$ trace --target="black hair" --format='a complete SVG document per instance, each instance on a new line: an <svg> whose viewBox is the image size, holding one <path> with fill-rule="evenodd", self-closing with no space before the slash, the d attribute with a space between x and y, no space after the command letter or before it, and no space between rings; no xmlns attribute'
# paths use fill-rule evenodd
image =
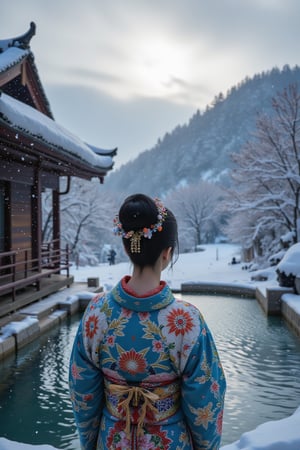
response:
<svg viewBox="0 0 300 450"><path fill-rule="evenodd" d="M130 239L123 238L123 243L125 248L132 263L138 266L141 270L147 266L153 267L163 250L172 247L172 260L175 249L178 249L178 235L176 218L170 210L166 208L167 214L162 224L162 230L152 233L151 239L141 237L140 246L140 253L131 253L130 246L131 246ZM148 228L152 225L157 223L158 210L154 200L143 194L135 194L126 198L119 212L119 219L125 232L132 231L139 231Z"/></svg>

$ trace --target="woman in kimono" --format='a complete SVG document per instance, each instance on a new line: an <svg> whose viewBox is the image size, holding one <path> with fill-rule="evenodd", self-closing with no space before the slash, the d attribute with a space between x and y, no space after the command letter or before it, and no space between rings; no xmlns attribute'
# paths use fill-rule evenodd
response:
<svg viewBox="0 0 300 450"><path fill-rule="evenodd" d="M127 197L114 221L114 232L122 237L125 249L133 265L132 276L126 276L108 293L101 294L92 299L85 312L76 336L71 357L69 382L73 409L82 449L89 450L137 449L142 450L218 450L220 445L225 389L225 377L212 336L199 310L189 303L175 299L167 283L161 280L161 272L171 263L177 244L177 224L174 215L159 201L140 194Z"/></svg>

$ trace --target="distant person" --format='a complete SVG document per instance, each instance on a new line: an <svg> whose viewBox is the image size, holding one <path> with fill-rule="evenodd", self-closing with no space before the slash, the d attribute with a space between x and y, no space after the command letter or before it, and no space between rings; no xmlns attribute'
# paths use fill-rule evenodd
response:
<svg viewBox="0 0 300 450"><path fill-rule="evenodd" d="M113 249L111 249L109 253L108 259L109 263L109 265L114 265L115 263L116 251Z"/></svg>
<svg viewBox="0 0 300 450"><path fill-rule="evenodd" d="M79 254L77 251L75 255L75 262L77 271L79 267Z"/></svg>
<svg viewBox="0 0 300 450"><path fill-rule="evenodd" d="M216 450L220 447L225 389L226 385L223 369L212 336L204 319L198 309L188 302L175 299L168 285L161 278L161 273L173 260L178 241L176 219L170 210L165 208L161 202L138 193L125 200L114 223L114 232L122 238L125 249L133 265L132 276L124 276L110 292L100 294L91 301L86 310L76 336L70 361L70 374L69 381L73 409L82 449L139 449L188 450L197 449Z"/></svg>
<svg viewBox="0 0 300 450"><path fill-rule="evenodd" d="M236 264L237 262L236 263L236 259L237 258L233 257L231 263L232 264Z"/></svg>

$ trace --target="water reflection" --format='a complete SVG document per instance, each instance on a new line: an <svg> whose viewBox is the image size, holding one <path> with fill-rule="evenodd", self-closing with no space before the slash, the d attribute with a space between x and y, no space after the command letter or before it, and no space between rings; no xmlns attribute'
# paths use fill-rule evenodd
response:
<svg viewBox="0 0 300 450"><path fill-rule="evenodd" d="M215 337L226 375L228 384L224 422L224 434L222 444L230 443L239 438L242 433L252 429L262 422L279 419L291 414L300 404L300 340L290 332L281 318L267 318L255 300L201 296L185 296L183 297L197 305L204 315ZM0 436L19 441L35 444L50 444L56 447L73 450L80 449L73 420L68 390L68 363L73 341L78 325L78 317L74 317L65 324L19 352L17 356L0 363Z"/></svg>
<svg viewBox="0 0 300 450"><path fill-rule="evenodd" d="M224 421L224 428L223 445L238 439L242 432L249 431L261 423L270 420L275 420L291 415L300 404L300 340L290 331L281 317L266 317L255 300L230 298L185 296L184 298L194 303L202 312L214 335L224 368L228 383Z"/></svg>
<svg viewBox="0 0 300 450"><path fill-rule="evenodd" d="M18 356L4 362L1 367L0 394L0 435L10 439L35 444L43 444L47 443L60 448L71 449L78 449L79 446L69 399L68 384L68 365L71 348L78 325L78 317L74 317L61 328L57 328L47 335L19 352Z"/></svg>

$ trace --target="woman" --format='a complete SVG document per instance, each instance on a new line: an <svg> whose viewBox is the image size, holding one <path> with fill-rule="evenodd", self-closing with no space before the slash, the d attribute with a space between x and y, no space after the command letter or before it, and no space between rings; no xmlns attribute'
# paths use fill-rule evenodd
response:
<svg viewBox="0 0 300 450"><path fill-rule="evenodd" d="M161 273L171 262L177 243L177 224L174 215L158 200L153 200L141 193L126 198L114 222L114 232L122 237L125 249L133 265L133 276L125 276L110 293L97 295L87 307L76 336L70 362L70 388L73 408L82 449L116 449L209 450L216 450L220 446L225 385L225 377L211 333L197 308L186 302L176 300L167 284L160 279Z"/></svg>

